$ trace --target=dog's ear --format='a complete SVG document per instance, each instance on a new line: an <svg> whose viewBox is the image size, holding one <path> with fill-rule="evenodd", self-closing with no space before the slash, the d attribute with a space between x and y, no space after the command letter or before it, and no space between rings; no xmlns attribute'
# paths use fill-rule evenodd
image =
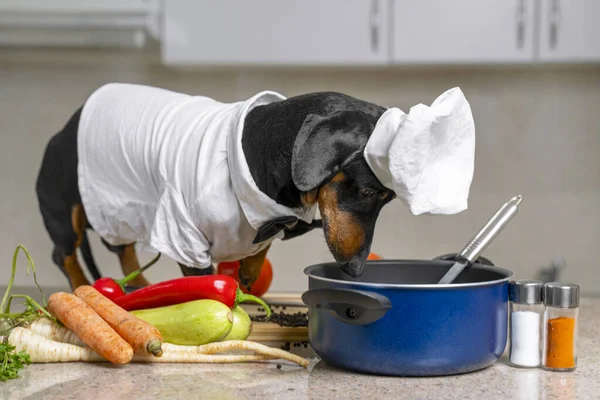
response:
<svg viewBox="0 0 600 400"><path fill-rule="evenodd" d="M321 219L317 219L309 223L307 223L294 217L280 217L269 221L260 227L253 241L253 244L259 243L268 239L274 236L282 230L285 232L282 241L288 240L305 234L316 228L322 228L323 224ZM286 226L295 222L297 222L293 227Z"/></svg>
<svg viewBox="0 0 600 400"><path fill-rule="evenodd" d="M291 216L283 216L271 220L262 225L259 229L253 241L253 245L259 243L269 239L277 234L282 230L287 229L287 225L295 223L299 219Z"/></svg>
<svg viewBox="0 0 600 400"><path fill-rule="evenodd" d="M293 228L284 228L284 236L281 241L291 240L290 239L306 234L316 228L322 228L323 224L321 219L317 219L309 223L299 220L297 224Z"/></svg>
<svg viewBox="0 0 600 400"><path fill-rule="evenodd" d="M291 168L293 182L300 191L307 192L318 187L329 178L336 174L344 165L360 157L374 126L372 121L363 112L350 110L341 110L325 116L312 114L308 115L298 133L293 150Z"/></svg>

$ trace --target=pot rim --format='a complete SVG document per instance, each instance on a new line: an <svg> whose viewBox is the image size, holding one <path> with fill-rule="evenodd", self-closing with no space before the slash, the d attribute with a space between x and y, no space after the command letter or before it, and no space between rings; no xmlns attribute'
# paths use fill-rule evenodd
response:
<svg viewBox="0 0 600 400"><path fill-rule="evenodd" d="M473 268L501 273L507 276L503 278L490 281L463 283L437 284L417 284L395 283L373 283L348 280L340 280L317 276L310 272L316 268L330 265L333 267L338 268L337 262L326 262L308 266L303 271L309 278L337 284L352 286L358 285L373 288L408 289L415 289L413 290L426 289L442 290L453 289L470 288L490 286L509 281L514 275L513 271L495 266L490 266L482 264L472 264L467 268ZM369 264L380 264L394 262L402 264L412 263L421 264L438 264L441 262L447 264L452 265L455 261L416 259L382 259L378 260L369 260L365 262L365 267Z"/></svg>

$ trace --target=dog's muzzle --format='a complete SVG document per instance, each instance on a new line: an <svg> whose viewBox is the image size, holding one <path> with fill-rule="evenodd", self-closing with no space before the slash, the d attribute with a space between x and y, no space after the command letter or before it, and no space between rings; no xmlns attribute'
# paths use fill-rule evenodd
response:
<svg viewBox="0 0 600 400"><path fill-rule="evenodd" d="M358 278L363 274L364 270L364 262L357 258L355 258L346 263L340 264L340 269L345 273L354 278Z"/></svg>

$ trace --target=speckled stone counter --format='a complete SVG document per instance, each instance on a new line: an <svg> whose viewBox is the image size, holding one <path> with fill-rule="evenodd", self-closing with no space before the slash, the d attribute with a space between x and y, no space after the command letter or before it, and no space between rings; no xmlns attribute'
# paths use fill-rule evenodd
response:
<svg viewBox="0 0 600 400"><path fill-rule="evenodd" d="M105 364L83 364L79 363L35 365L27 367L19 379L0 384L0 399L65 400L72 399L111 400L128 399L243 399L249 398L270 399L324 399L328 397L348 399L386 398L397 399L497 399L524 400L549 399L600 399L600 298L583 298L581 302L580 321L579 365L576 371L568 373L547 372L540 369L528 370L508 367L505 354L496 364L482 371L458 376L431 378L396 378L361 375L331 368L315 358L307 370L285 362L279 370L276 361L260 364L212 365L193 364L132 364L122 367Z"/></svg>

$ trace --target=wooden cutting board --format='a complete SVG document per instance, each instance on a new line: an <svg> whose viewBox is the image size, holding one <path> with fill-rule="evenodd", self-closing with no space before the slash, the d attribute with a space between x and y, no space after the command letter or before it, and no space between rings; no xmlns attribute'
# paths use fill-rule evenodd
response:
<svg viewBox="0 0 600 400"><path fill-rule="evenodd" d="M260 342L276 342L291 343L292 347L296 343L300 343L304 346L304 342L308 342L308 327L286 327L274 322L253 322L253 329L248 339ZM307 308L301 300L301 294L291 293L268 293L261 298L270 305L273 314L277 314L283 312L287 314L303 313L307 313ZM242 303L241 305L250 316L266 316L264 309L259 305L254 303Z"/></svg>

